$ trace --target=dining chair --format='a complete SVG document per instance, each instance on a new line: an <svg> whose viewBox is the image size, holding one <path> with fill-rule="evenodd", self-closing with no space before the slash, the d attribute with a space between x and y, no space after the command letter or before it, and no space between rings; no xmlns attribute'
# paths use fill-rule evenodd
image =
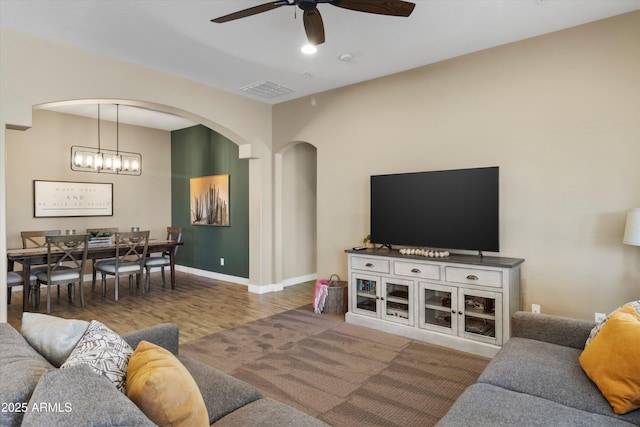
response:
<svg viewBox="0 0 640 427"><path fill-rule="evenodd" d="M145 259L146 278L145 285L146 290L148 291L150 286L150 273L152 268L157 267L161 268L162 285L164 288L166 284L165 275L165 266L171 266L170 258L172 250L174 257L177 252L179 247L180 246L176 246L170 250L162 252L160 256L150 256ZM181 227L167 227L167 240L174 241L179 243L182 242L182 234ZM175 274L173 269L170 274Z"/></svg>
<svg viewBox="0 0 640 427"><path fill-rule="evenodd" d="M37 230L33 231L21 231L22 245L23 249L36 248L43 248L47 246L46 237L49 236L57 236L61 235L61 230ZM32 305L35 310L39 305L39 291L37 281L34 281L27 289L23 288L23 294L25 298L32 297ZM31 266L31 273L34 275L46 270L46 265L37 265L35 266ZM60 291L58 286L57 292L60 296Z"/></svg>
<svg viewBox="0 0 640 427"><path fill-rule="evenodd" d="M98 234L109 233L113 235L119 231L119 227L103 228L87 228L86 233L91 235ZM96 282L97 272L95 267L97 262L102 261L98 259L92 259L92 281L91 288L92 292L94 291Z"/></svg>
<svg viewBox="0 0 640 427"><path fill-rule="evenodd" d="M23 277L21 272L9 271L7 274L7 303L11 305L12 288L16 286L23 286L23 297L28 298L30 287L36 285L37 277L32 273L30 277L30 283L25 286L23 282Z"/></svg>
<svg viewBox="0 0 640 427"><path fill-rule="evenodd" d="M101 273L101 278L102 296L106 297L106 275L113 275L115 278L115 301L118 301L119 285L119 276L129 276L129 287L131 292L133 288L133 275L135 275L138 288L144 269L144 261L147 255L149 239L149 231L140 231L138 232L121 232L115 233L116 255L115 259L100 261L95 264L96 271Z"/></svg>
<svg viewBox="0 0 640 427"><path fill-rule="evenodd" d="M84 308L84 293L83 288L84 268L86 263L88 246L89 234L82 234L78 235L46 236L47 248L47 266L46 270L36 274L38 286L47 285L47 313L51 313L51 286L63 284L68 284L68 293L70 302L73 302L75 293L74 284L78 283L81 307Z"/></svg>

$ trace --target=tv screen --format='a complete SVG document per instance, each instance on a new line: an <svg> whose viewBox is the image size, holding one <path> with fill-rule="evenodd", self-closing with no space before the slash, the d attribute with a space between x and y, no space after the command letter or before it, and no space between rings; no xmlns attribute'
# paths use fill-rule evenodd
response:
<svg viewBox="0 0 640 427"><path fill-rule="evenodd" d="M494 167L371 176L371 241L377 244L400 245L435 248L499 252L499 167Z"/></svg>

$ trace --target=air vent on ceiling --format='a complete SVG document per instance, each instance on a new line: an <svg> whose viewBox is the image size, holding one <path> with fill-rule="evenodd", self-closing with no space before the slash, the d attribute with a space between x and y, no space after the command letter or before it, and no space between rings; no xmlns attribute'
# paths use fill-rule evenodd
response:
<svg viewBox="0 0 640 427"><path fill-rule="evenodd" d="M244 87L240 89L240 90L248 93L266 98L271 98L283 95L288 93L293 90L272 82L266 81L261 82L252 84Z"/></svg>

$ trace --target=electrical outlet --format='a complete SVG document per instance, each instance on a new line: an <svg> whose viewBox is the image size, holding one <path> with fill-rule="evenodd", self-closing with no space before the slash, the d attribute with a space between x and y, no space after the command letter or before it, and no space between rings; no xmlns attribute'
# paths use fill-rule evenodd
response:
<svg viewBox="0 0 640 427"><path fill-rule="evenodd" d="M225 260L224 258L220 258L220 265L223 266L225 265Z"/></svg>
<svg viewBox="0 0 640 427"><path fill-rule="evenodd" d="M596 312L594 318L597 323L604 321L606 317L606 314L604 313L600 313Z"/></svg>
<svg viewBox="0 0 640 427"><path fill-rule="evenodd" d="M541 306L538 304L532 304L531 309L532 313L536 314L540 314L541 310Z"/></svg>

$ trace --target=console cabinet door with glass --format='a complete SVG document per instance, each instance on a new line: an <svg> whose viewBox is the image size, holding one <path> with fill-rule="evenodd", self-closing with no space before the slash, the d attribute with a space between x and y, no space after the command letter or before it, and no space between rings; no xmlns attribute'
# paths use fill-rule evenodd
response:
<svg viewBox="0 0 640 427"><path fill-rule="evenodd" d="M379 313L381 312L381 302L379 292L381 285L381 277L357 273L353 273L352 278L352 283L356 286L352 287L354 291L351 295L353 312L373 317L379 317Z"/></svg>
<svg viewBox="0 0 640 427"><path fill-rule="evenodd" d="M420 282L420 290L419 294L420 320L419 326L424 329L432 330L448 334L457 335L458 327L457 300L457 288L449 286Z"/></svg>
<svg viewBox="0 0 640 427"><path fill-rule="evenodd" d="M392 278L382 278L384 289L382 296L383 312L383 319L386 320L410 326L414 326L414 292L415 282L409 280L405 280Z"/></svg>
<svg viewBox="0 0 640 427"><path fill-rule="evenodd" d="M502 345L502 294L498 293L460 288L458 298L458 314L462 316L461 322L458 326L459 336L498 345Z"/></svg>

